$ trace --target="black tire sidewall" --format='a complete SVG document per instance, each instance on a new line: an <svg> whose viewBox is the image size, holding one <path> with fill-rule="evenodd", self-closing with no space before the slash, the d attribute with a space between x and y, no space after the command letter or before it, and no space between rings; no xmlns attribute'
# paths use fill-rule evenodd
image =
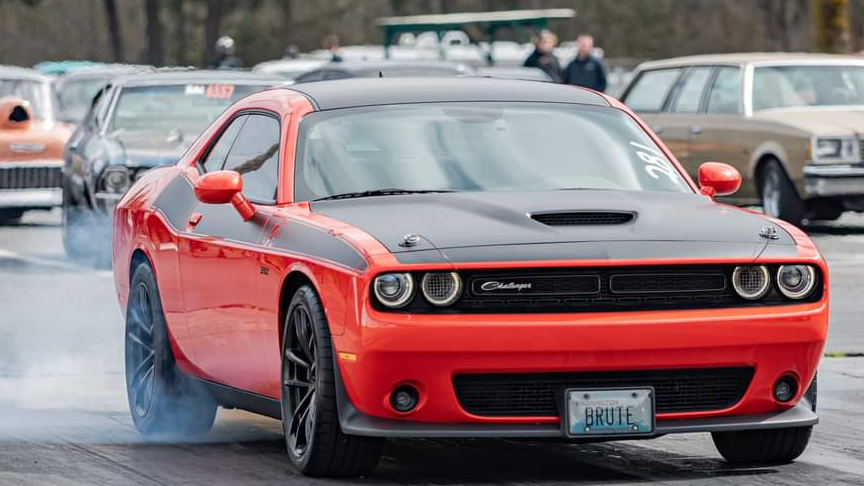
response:
<svg viewBox="0 0 864 486"><path fill-rule="evenodd" d="M779 197L778 206L778 215L772 215L796 225L800 225L805 216L806 209L795 188L782 165L777 159L771 159L766 164L762 170L760 181L760 195L764 209L764 191L766 182L772 174L776 175L778 184L777 190Z"/></svg>

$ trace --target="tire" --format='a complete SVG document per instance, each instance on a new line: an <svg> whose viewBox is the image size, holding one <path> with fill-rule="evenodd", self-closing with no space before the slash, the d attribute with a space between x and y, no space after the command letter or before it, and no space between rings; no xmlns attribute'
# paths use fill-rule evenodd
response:
<svg viewBox="0 0 864 486"><path fill-rule="evenodd" d="M729 432L719 432L711 433L714 443L719 453L729 462L735 464L759 464L766 465L790 463L802 454L809 442L813 426L786 428Z"/></svg>
<svg viewBox="0 0 864 486"><path fill-rule="evenodd" d="M203 435L210 431L214 422L217 406L212 397L195 382L181 373L176 367L167 332L164 315L153 272L147 262L137 266L133 271L126 314L125 353L127 396L134 425L144 436L175 436L186 437Z"/></svg>
<svg viewBox="0 0 864 486"><path fill-rule="evenodd" d="M769 216L787 221L799 227L806 215L806 207L779 161L775 159L769 159L760 171L759 184L763 210Z"/></svg>
<svg viewBox="0 0 864 486"><path fill-rule="evenodd" d="M281 403L287 453L292 464L302 473L309 476L349 477L367 474L375 468L381 456L385 442L383 438L363 437L343 434L339 424L336 400L334 361L330 335L322 304L314 290L305 284L295 294L290 303L285 321L282 350L282 384Z"/></svg>
<svg viewBox="0 0 864 486"><path fill-rule="evenodd" d="M808 214L807 216L808 220L815 221L833 221L839 218L845 211L844 206L836 201L828 200L817 200L815 201L809 201L807 205Z"/></svg>
<svg viewBox="0 0 864 486"><path fill-rule="evenodd" d="M0 209L0 224L8 224L17 223L21 218L23 216L24 210L18 209Z"/></svg>

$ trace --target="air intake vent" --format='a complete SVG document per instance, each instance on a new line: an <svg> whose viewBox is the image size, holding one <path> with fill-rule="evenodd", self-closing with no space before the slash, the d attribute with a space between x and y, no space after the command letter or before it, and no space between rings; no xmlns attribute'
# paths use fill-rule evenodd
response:
<svg viewBox="0 0 864 486"><path fill-rule="evenodd" d="M531 218L541 223L551 226L601 225L614 225L627 223L633 220L635 215L629 212L597 212L577 211L575 212L555 212L531 214Z"/></svg>

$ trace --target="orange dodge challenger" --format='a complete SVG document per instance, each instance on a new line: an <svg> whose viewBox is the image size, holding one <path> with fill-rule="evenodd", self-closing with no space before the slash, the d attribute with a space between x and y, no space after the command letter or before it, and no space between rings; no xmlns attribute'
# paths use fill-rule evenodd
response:
<svg viewBox="0 0 864 486"><path fill-rule="evenodd" d="M741 177L731 166L708 162L701 167L698 187L645 125L618 101L588 90L544 83L467 78L429 80L384 78L311 83L252 94L230 107L199 138L176 165L149 170L121 199L114 216L113 254L116 289L126 320L127 391L132 417L142 434L208 432L218 406L244 409L283 420L289 460L308 475L358 475L374 469L386 437L508 437L590 441L650 438L672 433L711 432L720 454L735 463L784 463L802 454L816 422L816 373L828 325L828 272L816 246L795 226L713 200L737 190Z"/></svg>

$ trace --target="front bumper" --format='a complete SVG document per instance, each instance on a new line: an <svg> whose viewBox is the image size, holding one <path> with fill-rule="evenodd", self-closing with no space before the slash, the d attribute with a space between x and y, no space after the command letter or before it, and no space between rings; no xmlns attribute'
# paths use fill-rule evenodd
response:
<svg viewBox="0 0 864 486"><path fill-rule="evenodd" d="M62 189L58 188L44 188L42 189L0 189L0 208L31 209L49 209L61 205L62 201Z"/></svg>
<svg viewBox="0 0 864 486"><path fill-rule="evenodd" d="M340 423L347 434L416 437L563 437L559 416L478 416L464 410L455 391L453 377L458 374L588 372L690 369L744 366L755 369L752 379L742 398L733 406L717 410L657 413L657 434L813 425L817 419L803 395L816 371L827 333L828 309L827 298L817 303L757 308L712 310L540 315L400 315L367 310L362 317L362 347L354 350L336 343L338 355L353 354L355 358L337 360L340 378ZM406 382L418 387L421 397L418 407L408 415L391 410L388 398L393 389ZM787 405L775 402L772 392L775 381L783 375L793 375L799 382L798 394Z"/></svg>
<svg viewBox="0 0 864 486"><path fill-rule="evenodd" d="M807 165L803 169L805 193L809 198L818 197L857 196L864 196L864 166L831 166Z"/></svg>

